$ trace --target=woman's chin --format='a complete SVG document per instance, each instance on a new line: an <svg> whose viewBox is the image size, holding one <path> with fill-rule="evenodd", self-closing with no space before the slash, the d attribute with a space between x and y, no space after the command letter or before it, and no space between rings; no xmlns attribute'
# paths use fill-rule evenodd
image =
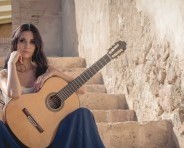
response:
<svg viewBox="0 0 184 148"><path fill-rule="evenodd" d="M25 59L32 59L32 56L28 55L22 55L22 58Z"/></svg>

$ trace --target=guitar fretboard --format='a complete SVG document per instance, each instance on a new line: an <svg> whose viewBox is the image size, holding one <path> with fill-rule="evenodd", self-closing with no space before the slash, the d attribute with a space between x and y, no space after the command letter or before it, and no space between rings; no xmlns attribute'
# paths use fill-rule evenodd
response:
<svg viewBox="0 0 184 148"><path fill-rule="evenodd" d="M91 66L87 69L81 74L71 82L67 84L64 88L57 93L57 95L61 100L63 102L75 92L84 84L91 78L100 70L108 63L112 60L112 59L109 54L106 54Z"/></svg>

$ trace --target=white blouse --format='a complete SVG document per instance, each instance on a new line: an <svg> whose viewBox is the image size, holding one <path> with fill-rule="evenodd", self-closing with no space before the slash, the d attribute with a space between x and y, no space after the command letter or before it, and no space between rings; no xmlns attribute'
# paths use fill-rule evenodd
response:
<svg viewBox="0 0 184 148"><path fill-rule="evenodd" d="M10 101L10 98L7 95L4 94L3 91L0 97L0 106L4 105L3 106L6 105ZM30 88L22 87L22 94L28 94L28 93L33 93L34 92L34 87L30 87ZM0 107L1 108L1 107ZM1 110L1 109L0 110Z"/></svg>

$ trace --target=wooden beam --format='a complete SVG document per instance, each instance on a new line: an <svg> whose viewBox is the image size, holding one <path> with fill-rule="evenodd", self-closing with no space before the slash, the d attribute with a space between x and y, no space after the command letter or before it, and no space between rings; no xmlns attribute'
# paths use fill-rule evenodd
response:
<svg viewBox="0 0 184 148"><path fill-rule="evenodd" d="M11 0L4 0L2 1L0 0L0 6L7 5L11 5Z"/></svg>
<svg viewBox="0 0 184 148"><path fill-rule="evenodd" d="M12 21L11 15L7 16L0 16L0 24L11 23Z"/></svg>
<svg viewBox="0 0 184 148"><path fill-rule="evenodd" d="M11 15L12 12L8 10L9 11L0 11L0 17L3 16Z"/></svg>

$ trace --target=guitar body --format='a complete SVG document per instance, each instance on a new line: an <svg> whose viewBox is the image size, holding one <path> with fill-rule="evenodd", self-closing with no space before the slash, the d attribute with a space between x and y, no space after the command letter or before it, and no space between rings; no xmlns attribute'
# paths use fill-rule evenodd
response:
<svg viewBox="0 0 184 148"><path fill-rule="evenodd" d="M70 113L79 108L79 101L78 96L74 93L66 100L64 102L63 106L57 110L53 110L48 107L46 101L47 103L47 99L53 92L57 92L60 91L63 87L67 85L67 82L60 78L56 77L52 77L47 80L44 84L42 88L39 92L31 94L26 94L17 99L12 99L8 104L5 110L5 118L7 123L12 131L19 140L28 147L41 148L47 147L53 140L56 134L60 121L64 118ZM38 127L39 124L39 129Z"/></svg>

